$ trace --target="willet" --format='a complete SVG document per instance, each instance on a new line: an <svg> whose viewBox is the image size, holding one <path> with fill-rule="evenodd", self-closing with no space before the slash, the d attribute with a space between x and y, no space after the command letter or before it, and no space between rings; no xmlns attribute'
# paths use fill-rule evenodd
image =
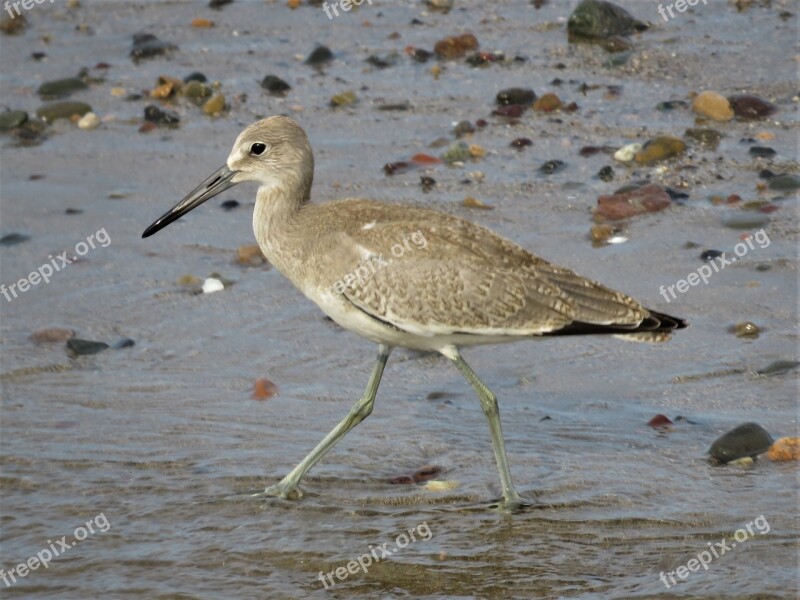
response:
<svg viewBox="0 0 800 600"><path fill-rule="evenodd" d="M286 498L291 494L299 496L298 481L345 435L370 414L390 351L395 347L438 352L450 359L475 390L488 423L506 505L523 504L513 484L505 449L496 396L460 356L459 347L564 335L609 334L636 341L665 341L672 330L687 326L683 320L647 309L630 297L535 256L522 247L476 224L434 210L383 203L367 199L347 199L315 205L310 198L314 169L313 153L304 130L290 118L276 115L248 126L238 137L225 164L142 233L148 237L221 192L243 181L260 183L253 218L255 236L268 261L340 326L379 344L379 353L365 391L349 412L297 466L277 484L268 487L263 494ZM397 252L396 247L416 232L426 241L424 249L405 246L407 252ZM362 265L378 263L380 267L348 277Z"/></svg>

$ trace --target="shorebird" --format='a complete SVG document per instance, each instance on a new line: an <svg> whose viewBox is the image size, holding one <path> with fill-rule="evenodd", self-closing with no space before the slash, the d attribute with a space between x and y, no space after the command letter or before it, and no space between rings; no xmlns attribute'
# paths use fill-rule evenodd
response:
<svg viewBox="0 0 800 600"><path fill-rule="evenodd" d="M143 237L150 236L224 190L244 181L259 183L253 218L255 237L269 262L338 325L378 344L378 356L365 391L344 417L290 473L260 494L285 498L302 495L297 486L303 476L349 431L371 414L380 381L393 347L439 352L451 361L475 390L487 420L502 488L503 504L512 507L526 504L514 487L507 459L496 396L462 358L458 347L518 341L561 335L608 334L636 341L664 342L673 330L686 327L684 320L646 309L638 301L536 256L514 243L477 224L435 210L384 203L369 199L346 199L318 204L310 201L315 159L304 130L289 117L273 116L249 125L237 138L225 164L144 231ZM407 240L416 234L420 245L410 246Z"/></svg>

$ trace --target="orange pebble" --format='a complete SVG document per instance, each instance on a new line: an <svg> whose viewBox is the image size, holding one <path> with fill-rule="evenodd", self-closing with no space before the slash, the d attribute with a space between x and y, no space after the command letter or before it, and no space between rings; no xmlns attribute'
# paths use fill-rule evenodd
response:
<svg viewBox="0 0 800 600"><path fill-rule="evenodd" d="M800 460L800 437L783 437L775 441L769 449L766 456L771 460L776 461L785 461Z"/></svg>
<svg viewBox="0 0 800 600"><path fill-rule="evenodd" d="M256 400L265 400L277 395L278 393L278 387L272 382L265 378L260 378L255 381L252 396L252 398Z"/></svg>
<svg viewBox="0 0 800 600"><path fill-rule="evenodd" d="M202 28L210 28L214 26L214 21L204 18L194 18L191 22L191 27Z"/></svg>

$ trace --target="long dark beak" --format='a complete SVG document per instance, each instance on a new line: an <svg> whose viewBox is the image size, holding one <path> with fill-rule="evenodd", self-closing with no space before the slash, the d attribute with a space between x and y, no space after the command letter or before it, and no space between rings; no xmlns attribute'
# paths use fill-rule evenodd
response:
<svg viewBox="0 0 800 600"><path fill-rule="evenodd" d="M223 165L175 206L149 226L142 234L142 238L147 238L178 219L204 202L237 184L231 179L238 173L229 169L227 165Z"/></svg>

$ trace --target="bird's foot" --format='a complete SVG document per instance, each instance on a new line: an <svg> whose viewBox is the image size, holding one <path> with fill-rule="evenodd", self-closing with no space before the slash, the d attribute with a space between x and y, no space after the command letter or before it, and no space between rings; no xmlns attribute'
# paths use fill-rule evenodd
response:
<svg viewBox="0 0 800 600"><path fill-rule="evenodd" d="M251 494L251 497L275 497L283 499L299 499L303 497L303 492L297 487L284 484L281 482L267 487L264 491Z"/></svg>

